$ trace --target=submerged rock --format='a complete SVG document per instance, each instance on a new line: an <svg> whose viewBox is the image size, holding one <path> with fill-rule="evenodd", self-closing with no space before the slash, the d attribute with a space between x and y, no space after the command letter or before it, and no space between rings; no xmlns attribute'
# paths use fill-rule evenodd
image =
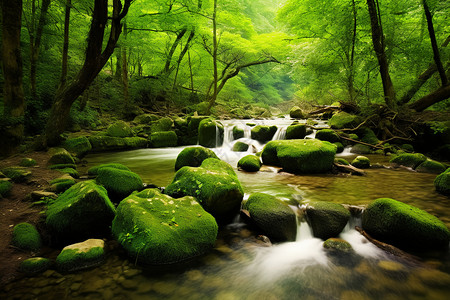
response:
<svg viewBox="0 0 450 300"><path fill-rule="evenodd" d="M261 166L261 162L259 157L254 155L249 155L242 157L238 162L237 167L245 171L252 172L256 172L260 170Z"/></svg>
<svg viewBox="0 0 450 300"><path fill-rule="evenodd" d="M434 184L437 192L441 193L445 195L450 195L450 169L447 169L446 171L436 177L434 181Z"/></svg>
<svg viewBox="0 0 450 300"><path fill-rule="evenodd" d="M215 120L208 118L210 119L205 119L200 122L198 129L198 136L199 144L205 147L214 148L222 145L223 141L223 137L224 129L223 125L219 122Z"/></svg>
<svg viewBox="0 0 450 300"><path fill-rule="evenodd" d="M250 196L248 200L243 203L242 209L248 211L251 219L255 224L258 227L271 239L278 241L295 241L297 232L297 228L296 215L292 209L285 203L274 196L262 193L255 193Z"/></svg>
<svg viewBox="0 0 450 300"><path fill-rule="evenodd" d="M192 167L184 167L177 171L171 184L166 187L165 193L173 197L191 196L196 197L199 202L205 210L215 216L228 216L226 215L237 213L244 195L243 189L232 167L227 163L214 158L207 158L202 162L201 166L196 168Z"/></svg>
<svg viewBox="0 0 450 300"><path fill-rule="evenodd" d="M274 125L275 126L256 125L258 126L253 127L251 131L251 138L258 141L262 143L264 143L271 140L275 134L278 128Z"/></svg>
<svg viewBox="0 0 450 300"><path fill-rule="evenodd" d="M352 161L351 165L355 167L356 168L365 169L370 168L370 159L365 156L358 156Z"/></svg>
<svg viewBox="0 0 450 300"><path fill-rule="evenodd" d="M142 190L143 186L143 182L139 175L133 172L125 170L121 170L116 168L103 167L98 170L98 175L96 179L96 182L101 185L107 190L110 197L120 201L129 195L134 191Z"/></svg>
<svg viewBox="0 0 450 300"><path fill-rule="evenodd" d="M345 227L347 223L350 218L350 212L346 209L340 204L336 203L320 201L315 201L310 203L309 203L306 209L306 214L308 222L312 229L314 236L325 240L330 238L339 236L339 235Z"/></svg>
<svg viewBox="0 0 450 300"><path fill-rule="evenodd" d="M303 139L306 135L307 130L306 129L306 125L302 124L293 124L289 126L288 126L286 130L286 139Z"/></svg>
<svg viewBox="0 0 450 300"><path fill-rule="evenodd" d="M41 247L42 243L40 235L36 228L32 224L26 223L21 223L14 226L13 231L11 243L14 246L23 250L38 251Z"/></svg>
<svg viewBox="0 0 450 300"><path fill-rule="evenodd" d="M405 153L394 157L390 160L390 164L391 163L408 167L415 169L416 168L421 164L427 160L426 156L422 154L418 153L411 154L409 153Z"/></svg>
<svg viewBox="0 0 450 300"><path fill-rule="evenodd" d="M105 244L103 240L97 239L89 239L83 242L74 244L64 247L60 254L57 256L56 261L57 268L60 272L67 273L81 270L94 267L99 265L103 263L105 259Z"/></svg>
<svg viewBox="0 0 450 300"><path fill-rule="evenodd" d="M126 122L122 121L118 121L108 127L107 130L107 135L111 137L121 137L119 138L127 137L131 137L133 136L133 132L131 128Z"/></svg>
<svg viewBox="0 0 450 300"><path fill-rule="evenodd" d="M324 142L319 140L281 140L277 141L270 141L264 148L261 156L264 164L269 165L281 166L285 171L296 173L321 173L330 171L332 167L336 151L336 146L328 142Z"/></svg>
<svg viewBox="0 0 450 300"><path fill-rule="evenodd" d="M205 159L210 158L215 158L219 159L215 153L215 152L207 148L203 147L187 147L181 151L177 157L175 164L175 171L176 171L185 166L195 167L199 167Z"/></svg>
<svg viewBox="0 0 450 300"><path fill-rule="evenodd" d="M415 250L424 250L447 249L450 239L450 233L444 223L434 216L416 207L388 198L381 198L371 202L362 215L362 225L364 230L375 238L398 247Z"/></svg>
<svg viewBox="0 0 450 300"><path fill-rule="evenodd" d="M173 131L163 131L159 132L155 132L151 134L150 139L150 146L155 148L170 147L176 147L178 142L178 138L175 132Z"/></svg>
<svg viewBox="0 0 450 300"><path fill-rule="evenodd" d="M63 142L62 147L64 148L72 154L79 158L85 156L88 152L92 150L92 146L87 137L83 136L81 137L80 137L69 139Z"/></svg>
<svg viewBox="0 0 450 300"><path fill-rule="evenodd" d="M188 196L176 199L160 193L158 189L149 189L133 194L121 202L118 207L116 216L113 222L112 229L113 234L129 254L137 263L146 264L168 264L186 260L204 253L214 246L217 235L218 227L214 218L201 207L195 198Z"/></svg>

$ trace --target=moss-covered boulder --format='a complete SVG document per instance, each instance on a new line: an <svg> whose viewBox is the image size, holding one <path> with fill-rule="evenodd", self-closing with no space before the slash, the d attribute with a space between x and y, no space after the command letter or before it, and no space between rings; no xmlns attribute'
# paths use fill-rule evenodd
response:
<svg viewBox="0 0 450 300"><path fill-rule="evenodd" d="M76 184L76 183L75 179L71 176L67 174L55 179L54 179L50 181L50 188L47 190L52 191L57 193L61 193L65 191L72 186Z"/></svg>
<svg viewBox="0 0 450 300"><path fill-rule="evenodd" d="M427 160L426 156L422 154L418 153L411 154L409 153L404 153L394 157L389 162L397 165L401 165L407 167L413 168L414 169Z"/></svg>
<svg viewBox="0 0 450 300"><path fill-rule="evenodd" d="M50 158L48 162L49 165L64 164L75 164L75 162L72 156L66 149L62 148L51 148L48 152L50 156Z"/></svg>
<svg viewBox="0 0 450 300"><path fill-rule="evenodd" d="M188 196L176 199L160 193L158 189L148 189L141 192L132 194L118 205L116 216L112 224L112 232L115 237L137 264L165 264L174 263L192 258L203 254L213 247L218 233L218 226L214 218L201 207L195 198Z"/></svg>
<svg viewBox="0 0 450 300"><path fill-rule="evenodd" d="M28 169L24 167L8 167L1 170L4 175L15 183L20 183L27 182L33 173Z"/></svg>
<svg viewBox="0 0 450 300"><path fill-rule="evenodd" d="M23 167L32 167L36 165L37 163L34 159L30 158L24 158L20 161L19 165Z"/></svg>
<svg viewBox="0 0 450 300"><path fill-rule="evenodd" d="M14 246L23 250L37 251L41 248L42 244L41 238L39 233L33 224L26 223L21 223L14 226L13 231L11 243Z"/></svg>
<svg viewBox="0 0 450 300"><path fill-rule="evenodd" d="M404 249L419 250L426 250L447 249L450 241L450 232L443 222L436 217L416 207L388 198L380 198L369 204L362 216L362 225L364 230L373 237L379 240Z"/></svg>
<svg viewBox="0 0 450 300"><path fill-rule="evenodd" d="M113 168L121 170L131 171L128 167L122 164L118 163L109 163L107 164L103 164L92 167L88 169L88 175L93 176L97 176L100 169L103 168Z"/></svg>
<svg viewBox="0 0 450 300"><path fill-rule="evenodd" d="M129 195L134 191L140 191L143 187L143 182L139 175L133 172L125 170L121 170L116 168L103 167L98 170L98 174L96 180L96 182L104 187L108 192L109 197L115 200L120 201Z"/></svg>
<svg viewBox="0 0 450 300"><path fill-rule="evenodd" d="M331 128L335 129L352 128L356 127L360 122L361 118L355 115L344 112L340 112L335 114L329 119L328 124Z"/></svg>
<svg viewBox="0 0 450 300"><path fill-rule="evenodd" d="M330 171L332 167L336 151L336 147L331 143L318 140L282 140L278 141L270 141L264 148L261 157L264 165L273 165L282 167L285 171L296 173L321 173Z"/></svg>
<svg viewBox="0 0 450 300"><path fill-rule="evenodd" d="M342 158L335 158L334 161L334 163L342 165L350 165L350 164L346 159Z"/></svg>
<svg viewBox="0 0 450 300"><path fill-rule="evenodd" d="M139 137L130 137L122 138L118 137L102 136L90 136L88 139L92 146L92 151L97 152L133 149L146 148L148 143L147 139Z"/></svg>
<svg viewBox="0 0 450 300"><path fill-rule="evenodd" d="M126 122L122 121L117 121L108 127L107 130L106 134L111 137L121 137L119 138L127 137L131 137L133 136L133 132L131 128Z"/></svg>
<svg viewBox="0 0 450 300"><path fill-rule="evenodd" d="M351 244L344 240L339 238L329 238L323 243L323 247L326 249L335 251L344 252L353 252L353 248L352 248Z"/></svg>
<svg viewBox="0 0 450 300"><path fill-rule="evenodd" d="M434 181L434 184L437 192L441 193L445 195L450 195L450 169L447 169L447 170L436 177Z"/></svg>
<svg viewBox="0 0 450 300"><path fill-rule="evenodd" d="M83 136L82 137L72 138L67 140L63 142L62 147L64 148L72 154L77 157L80 158L84 156L90 151L92 150L92 146L87 137Z"/></svg>
<svg viewBox="0 0 450 300"><path fill-rule="evenodd" d="M178 138L175 132L173 131L162 131L160 132L155 132L151 134L150 139L150 143L151 147L157 148L168 147L176 147L178 142Z"/></svg>
<svg viewBox="0 0 450 300"><path fill-rule="evenodd" d="M357 168L363 169L370 168L370 159L365 156L357 156L351 163L351 165Z"/></svg>
<svg viewBox="0 0 450 300"><path fill-rule="evenodd" d="M259 157L254 155L249 155L242 157L238 162L237 166L241 169L248 172L256 172L260 170L261 166L262 165Z"/></svg>
<svg viewBox="0 0 450 300"><path fill-rule="evenodd" d="M340 204L336 203L321 201L315 201L308 204L306 210L306 214L308 222L312 229L314 236L320 238L324 240L334 237L338 237L346 225L350 217L350 212L346 209Z"/></svg>
<svg viewBox="0 0 450 300"><path fill-rule="evenodd" d="M296 215L288 205L276 197L268 194L260 193L255 193L250 196L248 200L243 203L242 209L247 211L255 225L261 229L265 235L276 241L295 241L297 232L297 228Z"/></svg>
<svg viewBox="0 0 450 300"><path fill-rule="evenodd" d="M342 153L344 151L344 147L342 143L340 142L334 142L336 143L332 143L336 146L337 151L336 149L336 153Z"/></svg>
<svg viewBox="0 0 450 300"><path fill-rule="evenodd" d="M7 180L0 179L0 200L3 197L7 197L9 194L12 188L12 183Z"/></svg>
<svg viewBox="0 0 450 300"><path fill-rule="evenodd" d="M306 118L301 108L297 106L293 106L290 111L289 114L291 118L302 119Z"/></svg>
<svg viewBox="0 0 450 300"><path fill-rule="evenodd" d="M171 130L173 124L173 120L172 119L168 117L165 117L153 122L151 125L151 131L152 133L156 132L160 132L169 131Z"/></svg>
<svg viewBox="0 0 450 300"><path fill-rule="evenodd" d="M200 122L198 130L198 136L199 144L205 147L212 148L218 147L222 145L223 141L224 128L222 124L215 120L211 119L205 119Z"/></svg>
<svg viewBox="0 0 450 300"><path fill-rule="evenodd" d="M58 271L64 273L68 273L90 268L97 266L101 264L105 261L105 244L103 240L99 239L89 239L83 242L74 244L64 247L56 259L56 265Z"/></svg>
<svg viewBox="0 0 450 300"><path fill-rule="evenodd" d="M26 259L25 260L21 262L19 267L19 271L24 273L28 275L35 275L43 272L49 269L50 269L53 264L53 262L49 259L41 257L34 257Z"/></svg>
<svg viewBox="0 0 450 300"><path fill-rule="evenodd" d="M376 135L375 134L372 129L365 127L361 127L363 128L358 129L357 133L359 137L361 142L368 143L368 144L375 145L379 143L380 142Z"/></svg>
<svg viewBox="0 0 450 300"><path fill-rule="evenodd" d="M339 136L334 130L330 129L321 129L323 130L318 130L316 134L316 139L322 140L323 141L327 141L331 143L340 142L341 140Z"/></svg>
<svg viewBox="0 0 450 300"><path fill-rule="evenodd" d="M241 128L237 126L234 126L232 130L233 138L235 140L239 139L244 137L245 134L244 129Z"/></svg>
<svg viewBox="0 0 450 300"><path fill-rule="evenodd" d="M286 130L286 139L303 139L306 135L306 125L302 124L295 124L288 126Z"/></svg>
<svg viewBox="0 0 450 300"><path fill-rule="evenodd" d="M157 116L153 114L143 114L136 116L133 121L133 123L138 124L149 124L154 121L156 121L159 119L158 116Z"/></svg>
<svg viewBox="0 0 450 300"><path fill-rule="evenodd" d="M52 232L61 238L65 238L69 239L81 237L90 237L100 233L107 232L115 213L115 209L107 195L105 188L96 184L94 181L86 181L75 184L58 197L56 201L48 206L46 213L46 225Z"/></svg>
<svg viewBox="0 0 450 300"><path fill-rule="evenodd" d="M72 168L65 168L59 169L60 168L56 169L55 170L60 172L64 174L67 174L74 178L79 178L79 174L78 171Z"/></svg>
<svg viewBox="0 0 450 300"><path fill-rule="evenodd" d="M207 211L213 215L219 217L232 215L238 211L244 194L243 189L232 167L227 163L214 158L207 158L202 162L201 166L197 168L191 167L184 167L177 171L171 184L166 187L165 193L173 197L191 196L196 197L199 202L203 207Z"/></svg>
<svg viewBox="0 0 450 300"><path fill-rule="evenodd" d="M442 163L429 159L427 159L418 166L417 166L416 170L417 172L428 173L439 174L445 171L447 169L446 168Z"/></svg>
<svg viewBox="0 0 450 300"><path fill-rule="evenodd" d="M243 142L237 141L233 146L232 151L239 152L246 152L248 150L249 146L249 145Z"/></svg>
<svg viewBox="0 0 450 300"><path fill-rule="evenodd" d="M257 125L258 126L253 127L251 131L251 138L258 141L262 143L264 143L271 140L275 134L277 130L277 128L274 124L273 126Z"/></svg>
<svg viewBox="0 0 450 300"><path fill-rule="evenodd" d="M207 148L203 147L187 147L181 151L177 157L175 164L175 171L177 171L181 168L185 166L195 167L199 167L205 159L210 158L214 158L219 159L215 153L215 152Z"/></svg>

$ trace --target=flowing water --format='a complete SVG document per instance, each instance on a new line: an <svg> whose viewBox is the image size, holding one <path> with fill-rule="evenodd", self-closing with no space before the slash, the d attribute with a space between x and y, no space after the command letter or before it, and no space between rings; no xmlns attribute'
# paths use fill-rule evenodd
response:
<svg viewBox="0 0 450 300"><path fill-rule="evenodd" d="M249 227L237 217L232 223L222 226L214 249L208 254L184 264L142 269L127 259L122 249L113 241L108 241L109 251L106 263L97 268L72 274L62 275L54 271L48 271L36 277L19 280L8 285L0 297L4 299L450 299L450 253L441 253L422 257L419 261L396 257L377 248L358 233L354 228L361 221L353 216L340 236L352 245L354 251L346 254L330 252L323 248L323 241L313 237L307 223L299 221L296 241L270 245L255 228ZM376 198L390 197L421 208L437 216L450 228L450 199L435 192L433 182L436 175L419 173L406 169L394 169L387 167L389 158L381 155L368 155L373 165L377 163L380 167L367 170L367 176L356 176L327 174L323 175L296 175L280 172L278 168L265 166L258 173L246 173L236 169L237 161L245 155L261 150L263 145L250 139L250 127L247 121L225 121L224 146L213 149L219 157L234 167L247 195L256 192L263 192L275 195L285 200L300 200L304 202L319 200L359 206L364 206ZM91 154L86 157L87 164L79 170L83 173L91 166L112 162L124 164L143 178L144 182L162 186L169 185L174 175L174 165L176 157L183 147L158 149L145 149L122 152ZM232 127L236 124L245 130L245 137L239 140L252 145L247 152L240 153L230 151L234 143L231 132ZM293 121L289 120L271 120L263 123L285 128ZM356 156L347 149L341 156L349 160ZM251 120L257 124L263 122Z"/></svg>

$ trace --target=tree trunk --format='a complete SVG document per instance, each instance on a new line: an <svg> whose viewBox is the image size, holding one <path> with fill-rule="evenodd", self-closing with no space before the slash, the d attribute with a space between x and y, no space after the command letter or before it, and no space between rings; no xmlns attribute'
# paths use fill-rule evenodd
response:
<svg viewBox="0 0 450 300"><path fill-rule="evenodd" d="M425 96L420 99L409 105L410 108L415 110L418 111L422 111L434 104L447 99L450 98L450 85L449 85L442 87L435 91Z"/></svg>
<svg viewBox="0 0 450 300"><path fill-rule="evenodd" d="M123 8L120 0L113 0L113 14L111 19L111 27L108 41L103 51L103 42L105 29L108 22L108 0L95 0L92 22L89 32L84 64L74 80L68 85L57 91L50 113L49 119L46 126L46 137L45 141L48 146L57 145L61 140L61 133L64 131L71 107L74 102L84 91L91 83L106 63L112 54L122 29L121 21L127 13L132 0L125 0Z"/></svg>
<svg viewBox="0 0 450 300"><path fill-rule="evenodd" d="M3 92L4 108L2 119L0 122L0 135L2 136L0 148L0 156L6 156L12 154L23 138L24 132L24 113L25 107L23 87L23 77L22 60L20 46L21 23L22 13L22 0L1 0L2 20L2 63L4 82Z"/></svg>
<svg viewBox="0 0 450 300"><path fill-rule="evenodd" d="M163 74L167 76L170 74L171 70L171 62L176 49L187 31L187 28L183 28L177 35L177 36L170 49L167 57L163 71L159 74Z"/></svg>
<svg viewBox="0 0 450 300"><path fill-rule="evenodd" d="M129 106L130 106L129 99L129 91L128 70L128 59L126 43L127 31L126 22L124 22L124 42L122 46L122 83L123 89L124 105L125 113Z"/></svg>
<svg viewBox="0 0 450 300"><path fill-rule="evenodd" d="M66 0L65 14L64 29L64 38L62 56L62 67L60 83L60 88L63 88L65 85L67 80L68 60L69 38L70 15L71 7L71 0Z"/></svg>
<svg viewBox="0 0 450 300"><path fill-rule="evenodd" d="M357 14L355 0L352 0L353 22L352 43L350 59L350 65L349 67L350 69L348 81L348 90L351 103L355 101L354 77L355 72L354 68L355 46L356 41L357 19Z"/></svg>
<svg viewBox="0 0 450 300"><path fill-rule="evenodd" d="M213 94L209 102L207 109L207 114L209 114L212 107L215 103L217 97L218 89L218 80L217 59L217 46L218 48L217 41L217 0L214 0L214 6L212 22L213 20L213 51L212 55L213 59Z"/></svg>
<svg viewBox="0 0 450 300"><path fill-rule="evenodd" d="M381 23L381 17L379 14L379 7L375 5L374 0L367 0L368 9L370 17L371 26L372 34L372 40L374 49L378 62L380 69L380 75L382 80L385 102L387 106L391 108L395 108L396 104L396 99L394 87L391 79L389 73L388 63L385 50L384 38Z"/></svg>

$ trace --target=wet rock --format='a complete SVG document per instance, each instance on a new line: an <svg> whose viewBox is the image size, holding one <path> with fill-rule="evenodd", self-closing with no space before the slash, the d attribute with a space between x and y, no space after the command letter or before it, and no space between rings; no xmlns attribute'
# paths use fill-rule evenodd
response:
<svg viewBox="0 0 450 300"><path fill-rule="evenodd" d="M178 142L178 138L176 133L173 131L160 131L158 132L153 132L150 136L150 146L154 148L171 147L176 147Z"/></svg>
<svg viewBox="0 0 450 300"><path fill-rule="evenodd" d="M350 212L341 205L342 204L327 202L319 201L315 201L308 204L306 210L306 214L308 222L312 229L314 236L325 240L333 237L337 237L342 231L347 223L350 217Z"/></svg>
<svg viewBox="0 0 450 300"><path fill-rule="evenodd" d="M103 167L98 170L98 174L96 180L97 184L101 185L107 190L110 197L118 202L120 201L129 195L134 191L138 191L143 188L143 184L142 180L139 175L133 172L114 168Z"/></svg>
<svg viewBox="0 0 450 300"><path fill-rule="evenodd" d="M446 171L436 177L434 181L434 185L436 189L436 191L445 195L450 195L450 169L447 169Z"/></svg>
<svg viewBox="0 0 450 300"><path fill-rule="evenodd" d="M219 122L215 120L208 118L210 119L205 119L200 122L198 129L198 136L199 144L205 147L212 148L218 147L222 145L223 141L223 137L224 129L223 125Z"/></svg>
<svg viewBox="0 0 450 300"><path fill-rule="evenodd" d="M423 268L415 272L415 275L425 284L429 286L438 287L448 287L450 284L450 275L441 271L433 269L425 268Z"/></svg>
<svg viewBox="0 0 450 300"><path fill-rule="evenodd" d="M170 131L172 127L173 123L173 121L171 118L167 117L163 117L158 120L153 122L151 125L151 131L152 133L159 132Z"/></svg>
<svg viewBox="0 0 450 300"><path fill-rule="evenodd" d="M236 140L244 137L245 134L244 129L237 127L239 126L234 126L232 130L233 135L233 139Z"/></svg>
<svg viewBox="0 0 450 300"><path fill-rule="evenodd" d="M275 126L256 125L251 131L251 138L258 141L262 143L264 143L271 140L275 134L277 130L277 126Z"/></svg>
<svg viewBox="0 0 450 300"><path fill-rule="evenodd" d="M338 134L332 129L320 129L322 130L318 130L316 134L316 139L322 140L323 141L327 141L331 143L333 143L340 142L341 140Z"/></svg>
<svg viewBox="0 0 450 300"><path fill-rule="evenodd" d="M249 145L243 142L237 141L233 146L232 151L239 152L246 152L248 150L249 146Z"/></svg>
<svg viewBox="0 0 450 300"><path fill-rule="evenodd" d="M103 168L113 168L121 170L131 171L128 167L122 164L116 163L107 163L109 164L104 164L92 167L88 169L88 175L93 176L97 176L100 169Z"/></svg>
<svg viewBox="0 0 450 300"><path fill-rule="evenodd" d="M187 147L181 151L177 157L175 165L175 172L185 166L195 167L199 167L205 159L210 158L214 158L219 159L215 153L211 150L207 148L203 147Z"/></svg>
<svg viewBox="0 0 450 300"><path fill-rule="evenodd" d="M170 282L159 281L153 285L153 290L159 294L166 296L170 295L176 290L178 286L174 283Z"/></svg>
<svg viewBox="0 0 450 300"><path fill-rule="evenodd" d="M24 158L20 161L19 165L23 167L32 167L36 165L37 164L35 160L31 158Z"/></svg>
<svg viewBox="0 0 450 300"><path fill-rule="evenodd" d="M241 169L248 172L255 172L259 171L261 167L261 163L260 158L254 155L249 155L242 157L238 162L237 166Z"/></svg>
<svg viewBox="0 0 450 300"><path fill-rule="evenodd" d="M335 163L343 165L348 165L350 164L346 159L342 158L336 158L334 159L334 163Z"/></svg>
<svg viewBox="0 0 450 300"><path fill-rule="evenodd" d="M301 108L297 106L293 106L290 111L289 114L291 118L300 119L304 119L305 117L305 116Z"/></svg>
<svg viewBox="0 0 450 300"><path fill-rule="evenodd" d="M21 223L14 226L13 231L11 243L14 246L23 250L38 251L42 244L41 238L39 233L36 228L32 224L26 223Z"/></svg>
<svg viewBox="0 0 450 300"><path fill-rule="evenodd" d="M286 130L286 139L303 139L306 135L306 125L302 124L295 124L288 126Z"/></svg>
<svg viewBox="0 0 450 300"><path fill-rule="evenodd" d="M326 249L335 250L341 252L353 252L353 249L351 245L346 241L342 239L338 238L329 238L323 243L323 247Z"/></svg>
<svg viewBox="0 0 450 300"><path fill-rule="evenodd" d="M75 164L75 161L72 156L66 149L62 148L51 148L48 152L50 156L48 163L50 165L70 164L73 165Z"/></svg>
<svg viewBox="0 0 450 300"><path fill-rule="evenodd" d="M433 160L427 159L418 166L417 165L416 171L418 172L425 173L440 174L446 170L446 167L442 164L439 162Z"/></svg>
<svg viewBox="0 0 450 300"><path fill-rule="evenodd" d="M29 275L33 275L44 272L50 268L52 266L53 262L49 259L41 257L33 257L22 261L19 267L19 270L24 273Z"/></svg>
<svg viewBox="0 0 450 300"><path fill-rule="evenodd" d="M333 143L336 147L337 148L336 153L342 153L344 151L344 147L342 143L340 142L337 142Z"/></svg>
<svg viewBox="0 0 450 300"><path fill-rule="evenodd" d="M68 151L73 155L79 158L83 158L86 154L92 150L92 146L87 137L83 136L81 137L80 137L69 139L63 142L62 147L66 149Z"/></svg>
<svg viewBox="0 0 450 300"><path fill-rule="evenodd" d="M357 156L350 164L356 168L365 169L370 168L370 159L365 156Z"/></svg>
<svg viewBox="0 0 450 300"><path fill-rule="evenodd" d="M414 169L427 160L426 156L422 154L418 153L412 154L408 153L404 153L394 157L390 160L390 163L398 165L400 165Z"/></svg>
<svg viewBox="0 0 450 300"><path fill-rule="evenodd" d="M328 122L329 126L334 129L353 128L357 126L360 123L361 119L359 116L351 114L344 112L340 112L333 115Z"/></svg>
<svg viewBox="0 0 450 300"><path fill-rule="evenodd" d="M122 137L120 138L127 137L132 137L133 133L131 128L126 122L122 121L118 121L108 127L107 132L106 134L111 137Z"/></svg>
<svg viewBox="0 0 450 300"><path fill-rule="evenodd" d="M76 271L97 266L103 263L105 258L105 245L103 240L95 239L90 239L80 243L74 244L64 247L60 254L57 256L56 260L57 268L59 271L67 273Z"/></svg>

